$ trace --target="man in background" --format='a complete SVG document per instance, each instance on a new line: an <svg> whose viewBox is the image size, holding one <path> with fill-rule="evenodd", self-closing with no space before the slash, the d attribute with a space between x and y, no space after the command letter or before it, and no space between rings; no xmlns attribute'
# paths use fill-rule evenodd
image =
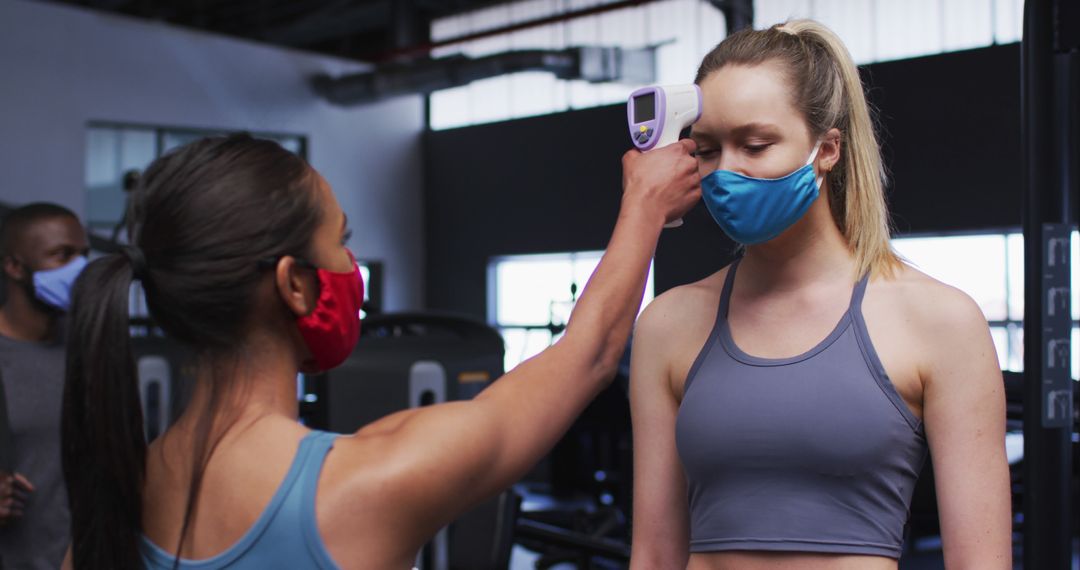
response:
<svg viewBox="0 0 1080 570"><path fill-rule="evenodd" d="M52 570L59 567L69 542L69 516L60 453L60 416L65 372L64 315L70 305L70 288L85 265L89 247L86 232L73 212L56 204L38 203L17 208L7 215L0 226L0 381L6 404L7 426L0 425L0 451L9 446L7 464L0 464L0 558L5 569Z"/></svg>

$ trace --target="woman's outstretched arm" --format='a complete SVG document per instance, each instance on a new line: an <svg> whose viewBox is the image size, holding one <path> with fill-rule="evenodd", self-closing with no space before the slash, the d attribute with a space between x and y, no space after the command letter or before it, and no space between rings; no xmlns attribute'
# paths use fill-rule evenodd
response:
<svg viewBox="0 0 1080 570"><path fill-rule="evenodd" d="M384 438L390 453L379 459L388 494L403 498L397 502L401 515L389 521L420 544L470 506L496 494L520 478L551 448L590 401L611 381L640 306L649 267L663 224L684 215L700 198L699 179L690 140L645 154L630 150L623 158L624 173L622 206L608 248L578 301L563 337L553 346L512 370L471 401L449 403L396 414L360 430L362 435ZM348 441L342 441L334 451L347 453Z"/></svg>

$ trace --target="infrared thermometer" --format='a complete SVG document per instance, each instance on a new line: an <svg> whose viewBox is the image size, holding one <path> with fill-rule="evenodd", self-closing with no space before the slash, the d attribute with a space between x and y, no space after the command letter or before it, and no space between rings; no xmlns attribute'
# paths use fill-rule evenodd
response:
<svg viewBox="0 0 1080 570"><path fill-rule="evenodd" d="M644 152L663 147L678 141L681 132L700 118L702 111L702 96L700 88L695 84L655 86L638 89L630 95L627 105L627 113L630 136L635 147ZM682 219L677 219L664 227L677 227L682 225Z"/></svg>

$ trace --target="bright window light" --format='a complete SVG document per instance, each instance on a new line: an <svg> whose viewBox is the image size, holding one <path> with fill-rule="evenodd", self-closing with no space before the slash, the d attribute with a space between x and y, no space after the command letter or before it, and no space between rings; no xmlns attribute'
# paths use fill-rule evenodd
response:
<svg viewBox="0 0 1080 570"><path fill-rule="evenodd" d="M759 29L794 18L812 18L825 24L841 37L857 65L1021 41L1024 0L759 0L754 2L754 26ZM652 2L466 42L452 44L432 52L435 57L462 54L474 57L522 49L556 49L597 45L631 48L658 46L656 68L657 84L685 83L692 80L701 58L727 35L724 15L711 0L659 0ZM436 130L622 102L638 86L559 80L549 73L522 72L487 79L431 93L429 125ZM493 6L433 20L430 32L433 41L440 41L611 3L615 0L528 0Z"/></svg>
<svg viewBox="0 0 1080 570"><path fill-rule="evenodd" d="M657 45L656 84L690 83L702 57L726 36L726 24L723 14L708 0L659 0L643 4L447 46L432 52L436 58L457 54L478 57L509 51L532 49L558 50L584 46L601 46L634 49ZM437 130L624 102L632 91L641 86L610 83L590 83L580 80L561 80L546 72L521 72L476 81L466 85L433 92L430 96L429 126ZM445 41L470 34L608 4L614 0L529 0L498 5L432 21L431 35L432 41Z"/></svg>
<svg viewBox="0 0 1080 570"><path fill-rule="evenodd" d="M1001 234L983 235L896 239L893 243L896 250L916 268L938 280L958 288L970 295L982 309L987 319L991 321L999 321L1007 319L1007 287L1006 236Z"/></svg>
<svg viewBox="0 0 1080 570"><path fill-rule="evenodd" d="M490 262L488 272L489 301L488 305L489 321L500 330L506 343L505 370L509 371L519 363L535 355L558 340L576 302L603 255L602 251L509 256L496 258ZM650 266L642 307L652 300L654 293L652 266Z"/></svg>

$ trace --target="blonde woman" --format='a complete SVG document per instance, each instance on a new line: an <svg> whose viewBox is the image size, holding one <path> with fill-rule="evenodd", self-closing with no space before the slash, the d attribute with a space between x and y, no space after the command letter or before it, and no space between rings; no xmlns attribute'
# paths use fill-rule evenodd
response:
<svg viewBox="0 0 1080 570"><path fill-rule="evenodd" d="M733 33L703 59L696 80L703 92L703 115L692 129L705 203L721 229L746 248L742 259L704 280L669 291L651 303L637 325L632 356L631 391L635 444L635 495L632 569L689 569L896 570L912 493L922 463L933 457L947 568L1011 569L1009 480L1005 455L1003 385L987 324L976 304L962 292L934 280L902 262L891 249L880 153L858 72L838 37L816 22L801 19L763 30Z"/></svg>

